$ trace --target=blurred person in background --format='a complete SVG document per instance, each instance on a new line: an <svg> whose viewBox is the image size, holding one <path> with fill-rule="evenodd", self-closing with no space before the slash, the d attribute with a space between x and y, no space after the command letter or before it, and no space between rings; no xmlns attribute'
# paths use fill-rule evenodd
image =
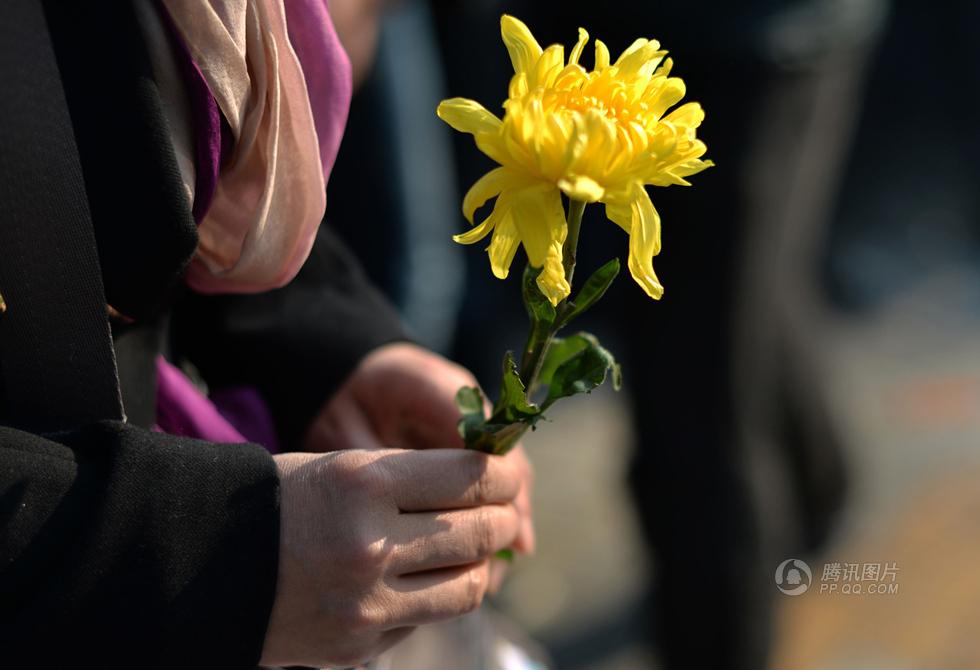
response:
<svg viewBox="0 0 980 670"><path fill-rule="evenodd" d="M438 352L449 353L463 293L463 251L447 239L456 231L459 200L451 141L434 112L434 104L447 95L430 13L425 2L360 3L343 0L336 7L341 23L340 38L358 41L352 48L355 86L351 115L328 192L339 235L358 253L369 276L395 304L416 339Z"/></svg>

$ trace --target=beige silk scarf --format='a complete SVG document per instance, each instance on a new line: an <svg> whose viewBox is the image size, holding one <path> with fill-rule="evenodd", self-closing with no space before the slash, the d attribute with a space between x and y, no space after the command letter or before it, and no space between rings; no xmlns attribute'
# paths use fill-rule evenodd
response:
<svg viewBox="0 0 980 670"><path fill-rule="evenodd" d="M292 278L307 257L326 206L324 175L318 148L318 140L303 70L289 40L283 0L162 0L201 71L234 137L234 151L222 167L211 206L198 228L200 243L187 275L187 283L198 292L253 293L281 286ZM194 176L183 174L188 190L192 192Z"/></svg>

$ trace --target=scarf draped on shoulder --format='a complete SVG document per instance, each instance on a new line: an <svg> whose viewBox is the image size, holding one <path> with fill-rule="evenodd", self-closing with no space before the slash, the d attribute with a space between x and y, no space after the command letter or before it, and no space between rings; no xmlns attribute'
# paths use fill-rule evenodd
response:
<svg viewBox="0 0 980 670"><path fill-rule="evenodd" d="M294 277L308 255L326 207L325 185L339 146L351 99L351 66L332 25L325 0L159 0L178 50L191 60L191 77L198 77L208 99L202 101L190 92L186 105L211 105L221 116L190 112L189 118L211 120L210 130L172 133L184 183L199 222L199 248L187 274L188 285L203 293L242 293L264 291L284 285ZM164 57L151 48L155 69ZM197 147L187 146L194 136Z"/></svg>

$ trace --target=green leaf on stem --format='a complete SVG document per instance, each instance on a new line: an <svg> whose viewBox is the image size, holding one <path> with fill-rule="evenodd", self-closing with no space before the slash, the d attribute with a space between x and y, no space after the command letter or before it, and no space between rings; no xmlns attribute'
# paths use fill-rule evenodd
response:
<svg viewBox="0 0 980 670"><path fill-rule="evenodd" d="M548 395L542 406L542 411L561 398L583 393L589 393L604 382L608 372L611 372L613 385L617 390L621 387L621 370L611 353L602 347L594 336L583 332L563 339L555 338L546 354L540 377L540 383L548 385Z"/></svg>
<svg viewBox="0 0 980 670"><path fill-rule="evenodd" d="M536 281L543 268L532 268L529 263L525 268L522 280L522 293L523 301L533 328L545 331L551 328L556 318L556 309L538 287Z"/></svg>
<svg viewBox="0 0 980 670"><path fill-rule="evenodd" d="M503 373L500 397L496 403L491 422L512 423L516 421L525 421L532 425L541 412L540 408L527 400L526 388L519 374L513 352L508 351L505 355L503 363Z"/></svg>
<svg viewBox="0 0 980 670"><path fill-rule="evenodd" d="M536 421L541 410L535 406L529 406L534 409L525 417L518 414L523 410L520 404L515 403L509 411L498 417L496 413L488 420L485 415L484 406L484 396L477 387L464 387L457 392L456 403L462 415L458 425L458 430L467 448L491 454L504 454L514 446L529 426ZM512 355L508 357L513 365ZM502 392L502 397L508 394Z"/></svg>
<svg viewBox="0 0 980 670"><path fill-rule="evenodd" d="M558 367L589 346L589 341L584 337L576 335L565 338L554 337L547 350L538 379L538 383L543 386L550 386L555 372Z"/></svg>
<svg viewBox="0 0 980 670"><path fill-rule="evenodd" d="M521 422L510 424L489 423L484 421L477 425L472 426L470 430L463 436L466 448L490 454L501 455L505 454L514 446L527 430L527 424Z"/></svg>
<svg viewBox="0 0 980 670"><path fill-rule="evenodd" d="M620 271L620 262L617 257L602 266L590 276L573 300L568 301L559 320L559 328L566 325L586 311L601 299L618 275Z"/></svg>
<svg viewBox="0 0 980 670"><path fill-rule="evenodd" d="M486 422L484 411L484 397L480 389L473 387L462 387L458 391L454 400L462 415L458 425L458 432L468 446L483 434Z"/></svg>

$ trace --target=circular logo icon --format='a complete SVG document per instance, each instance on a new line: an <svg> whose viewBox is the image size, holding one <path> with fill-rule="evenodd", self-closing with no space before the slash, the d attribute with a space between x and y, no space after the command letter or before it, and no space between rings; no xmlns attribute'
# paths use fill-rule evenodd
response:
<svg viewBox="0 0 980 670"><path fill-rule="evenodd" d="M812 581L812 572L807 563L799 559L790 558L783 561L776 569L774 578L778 589L785 595L794 596L801 595L807 591Z"/></svg>

